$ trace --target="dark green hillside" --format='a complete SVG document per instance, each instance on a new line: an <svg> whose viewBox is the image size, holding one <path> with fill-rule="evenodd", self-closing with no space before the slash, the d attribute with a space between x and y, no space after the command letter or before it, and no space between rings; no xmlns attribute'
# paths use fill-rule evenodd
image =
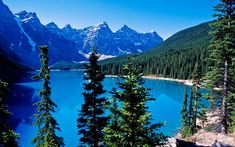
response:
<svg viewBox="0 0 235 147"><path fill-rule="evenodd" d="M51 70L64 70L79 69L84 69L84 67L85 69L84 64L80 63L74 63L66 61L61 61L57 62L51 66L50 67Z"/></svg>
<svg viewBox="0 0 235 147"><path fill-rule="evenodd" d="M208 33L210 29L209 22L207 22L181 31L175 34L166 40L160 45L156 48L144 53L136 55L132 55L137 57L137 61L142 65L144 74L149 75L155 75L167 77L185 79L190 79L194 66L198 62L201 67L204 74L208 67L205 65L204 60L208 55L208 51L207 51L211 37ZM123 56L124 57L120 57L106 60L100 62L103 71L107 74L119 74L121 65L126 62L127 57Z"/></svg>
<svg viewBox="0 0 235 147"><path fill-rule="evenodd" d="M20 65L13 61L7 58L6 55L4 55L1 51L0 49L0 79L1 79L8 82L12 82L20 77L25 71L30 70L32 69L30 68L29 68L23 65Z"/></svg>

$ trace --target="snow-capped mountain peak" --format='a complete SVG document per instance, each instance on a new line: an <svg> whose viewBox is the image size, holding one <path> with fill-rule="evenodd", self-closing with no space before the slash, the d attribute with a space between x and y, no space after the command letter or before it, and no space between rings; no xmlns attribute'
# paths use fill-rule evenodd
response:
<svg viewBox="0 0 235 147"><path fill-rule="evenodd" d="M51 22L47 24L46 27L48 28L59 29L59 27L53 22Z"/></svg>
<svg viewBox="0 0 235 147"><path fill-rule="evenodd" d="M22 11L18 13L15 14L15 16L19 17L20 20L24 23L29 23L27 22L34 23L40 23L40 21L37 16L36 13L32 12L28 12L24 10L25 11Z"/></svg>
<svg viewBox="0 0 235 147"><path fill-rule="evenodd" d="M116 31L116 34L121 35L128 35L129 36L138 34L138 32L132 29L126 25L125 24L122 28Z"/></svg>
<svg viewBox="0 0 235 147"><path fill-rule="evenodd" d="M88 27L87 30L89 30L89 32L93 32L94 33L98 31L101 32L99 31L112 33L112 30L111 30L106 22L101 22L103 23L99 23L99 24Z"/></svg>
<svg viewBox="0 0 235 147"><path fill-rule="evenodd" d="M78 49L83 51L83 53L89 53L91 48L95 46L96 46L101 54L110 55L114 56L133 53L138 53L154 47L161 43L163 40L156 32L148 33L139 33L126 25L125 25L117 31L113 32L109 27L107 23L108 22L103 22L96 25L94 25L81 29L74 29L69 25L68 25L60 30L56 30L52 28L48 27L47 28L52 32L56 34L59 34L70 40L74 41L77 45Z"/></svg>
<svg viewBox="0 0 235 147"><path fill-rule="evenodd" d="M103 22L96 25L93 27L102 28L109 28L109 27L107 23L108 22L103 21Z"/></svg>
<svg viewBox="0 0 235 147"><path fill-rule="evenodd" d="M71 25L69 24L67 24L61 29L66 30L72 30L73 29Z"/></svg>

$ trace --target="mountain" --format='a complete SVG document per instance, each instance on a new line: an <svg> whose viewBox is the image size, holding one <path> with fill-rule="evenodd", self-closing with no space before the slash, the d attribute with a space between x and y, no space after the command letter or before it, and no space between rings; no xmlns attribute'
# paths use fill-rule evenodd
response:
<svg viewBox="0 0 235 147"><path fill-rule="evenodd" d="M200 65L203 74L207 71L207 65L204 60L208 57L208 47L210 43L211 38L213 38L209 34L210 29L209 24L212 22L206 22L190 28L181 31L175 34L153 49L141 54L134 55L137 59L137 61L141 66L145 75L154 75L168 77L172 78L189 79L191 78L191 74L196 63ZM118 57L101 61L100 62L103 72L114 75L121 73L121 67L127 60L127 56L121 56L123 57Z"/></svg>
<svg viewBox="0 0 235 147"><path fill-rule="evenodd" d="M20 26L22 26L22 32L25 32L26 36L29 36L28 39L32 47L31 47L33 55L38 56L39 54L38 46L41 45L47 45L49 46L49 50L50 64L54 63L58 61L64 60L72 62L79 62L80 60L84 60L84 57L79 54L76 49L75 44L75 43L55 34L50 32L44 25L43 26L35 13L23 11L22 12L15 14L15 18Z"/></svg>
<svg viewBox="0 0 235 147"><path fill-rule="evenodd" d="M0 48L2 53L3 53L10 58L14 59L16 61L21 62L21 58L17 55L16 51L21 50L21 48L30 48L30 45L27 38L21 31L15 19L15 16L14 16L6 5L5 6L1 0L0 2L0 11L1 9L0 18ZM21 51L24 52L24 50Z"/></svg>
<svg viewBox="0 0 235 147"><path fill-rule="evenodd" d="M82 29L75 29L70 26L71 25L66 25L64 28L60 29L58 27L55 23L52 22L46 25L48 29L49 30L53 33L64 37L76 43L76 47L79 49L80 53L85 53L85 54L89 53L92 47L96 46L101 54L115 56L121 55L128 54L143 52L152 48L160 44L163 40L156 32L146 33L139 33L137 32L125 25L120 29L118 31L114 32L111 30L106 22L103 22L99 24Z"/></svg>
<svg viewBox="0 0 235 147"><path fill-rule="evenodd" d="M40 53L38 46L43 45L49 45L49 50L50 64L63 60L73 62L78 62L86 59L77 52L74 42L66 39L55 34L50 32L44 25L43 26L35 13L29 13L25 11L21 11L21 12L14 15L12 13L6 5L5 6L1 0L0 2L0 11L1 9L0 18L0 38L1 36L0 46L5 54L10 58L15 60L17 62L33 67L38 68L40 65L39 61L40 61L39 55Z"/></svg>
<svg viewBox="0 0 235 147"><path fill-rule="evenodd" d="M39 58L40 51L37 46L44 45L49 45L49 64L52 65L58 62L62 63L62 61L73 63L78 63L82 61L86 61L92 47L96 46L103 59L121 55L142 52L159 45L163 40L156 32L146 33L138 33L125 25L119 30L115 32L111 30L106 22L96 25L81 29L72 28L69 24L60 29L53 21L45 26L41 23L36 14L37 13L22 11L13 15L7 6L0 0L0 38L0 47L5 55L9 58L21 64L36 68L40 67Z"/></svg>

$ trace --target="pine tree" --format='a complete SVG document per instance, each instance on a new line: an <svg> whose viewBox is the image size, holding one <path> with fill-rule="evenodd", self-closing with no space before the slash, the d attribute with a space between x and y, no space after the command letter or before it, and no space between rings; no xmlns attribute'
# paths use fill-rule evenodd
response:
<svg viewBox="0 0 235 147"><path fill-rule="evenodd" d="M79 119L78 117L77 122L78 130L79 128L78 134L83 136L80 138L81 144L82 145L86 145L96 147L94 146L99 146L100 143L103 142L104 138L103 128L106 127L107 123L108 117L105 116L105 106L108 100L104 97L100 96L106 92L103 88L102 82L105 77L103 76L105 75L100 72L100 67L98 64L99 55L97 53L96 49L93 49L89 59L89 64L86 64L85 67L86 68L84 78L87 81L83 84L84 86L85 92L83 93L84 99L84 103L79 113Z"/></svg>
<svg viewBox="0 0 235 147"><path fill-rule="evenodd" d="M213 27L213 31L210 32L213 36L210 47L210 55L208 59L209 67L209 71L207 75L208 84L214 87L221 87L222 89L221 96L222 94L221 107L221 122L222 126L221 133L228 133L229 124L233 124L230 122L235 120L231 120L232 113L235 108L229 109L231 105L235 102L234 97L232 93L234 93L234 68L235 68L234 64L235 60L234 61L235 53L235 12L234 14L235 6L235 0L220 0L220 4L216 5L214 8L217 13L214 16L218 19L210 25Z"/></svg>
<svg viewBox="0 0 235 147"><path fill-rule="evenodd" d="M149 90L143 87L144 82L142 77L141 68L140 66L136 64L136 58L129 58L128 62L124 65L123 70L124 75L120 76L122 80L117 83L121 91L113 91L113 97L117 98L121 103L122 106L120 111L121 113L121 123L122 139L123 146L143 146L145 145L150 146L154 146L160 144L164 139L164 135L161 133L159 134L155 132L164 124L162 123L151 124L151 120L152 121L150 112L148 110L147 101L155 100L149 96Z"/></svg>
<svg viewBox="0 0 235 147"><path fill-rule="evenodd" d="M121 113L118 105L118 101L116 97L112 97L109 103L109 110L110 112L108 124L106 128L104 128L105 136L105 141L107 146L113 146L118 147L123 145L122 137L121 122L121 116L120 118ZM116 91L114 88L113 91Z"/></svg>
<svg viewBox="0 0 235 147"><path fill-rule="evenodd" d="M201 96L202 96L200 92L201 80L201 76L202 78L200 68L198 64L195 64L194 70L192 76L193 80L192 95L194 101L193 108L194 109L193 114L194 112L192 119L192 132L193 134L197 132L197 118L201 117L200 116L201 102Z"/></svg>
<svg viewBox="0 0 235 147"><path fill-rule="evenodd" d="M196 110L195 106L196 100L195 92L196 94L195 89L195 88L193 85L190 99L189 110L189 134L192 135L196 133L196 111L194 110Z"/></svg>
<svg viewBox="0 0 235 147"><path fill-rule="evenodd" d="M189 132L190 122L189 118L188 105L188 91L189 90L185 89L184 100L183 99L183 104L181 112L181 118L182 124L181 133L184 138L188 136L190 134Z"/></svg>
<svg viewBox="0 0 235 147"><path fill-rule="evenodd" d="M43 82L43 88L40 92L41 101L40 101L36 103L37 107L37 112L35 115L36 119L35 126L38 126L39 129L37 135L32 141L33 144L36 144L37 147L57 147L64 146L63 139L64 138L56 136L56 131L60 131L60 129L58 126L58 124L54 118L53 119L52 113L55 112L55 109L57 106L51 99L50 74L50 70L48 66L48 59L49 61L48 54L48 47L46 46L42 46L38 48L40 48L41 52L40 56L41 58L40 63L41 61L41 66L39 74L33 77L34 80L42 80Z"/></svg>
<svg viewBox="0 0 235 147"><path fill-rule="evenodd" d="M197 63L194 68L194 70L192 74L193 80L193 84L192 88L191 95L189 103L188 112L188 120L187 118L188 123L187 135L192 135L196 133L197 131L197 119L200 118L201 114L201 112L200 112L202 107L201 100L200 88L201 84L201 73L200 68ZM188 107L186 106L182 107L185 109ZM185 105L185 100L183 104ZM184 115L186 115L185 113Z"/></svg>
<svg viewBox="0 0 235 147"><path fill-rule="evenodd" d="M6 96L7 90L7 83L3 82L0 79L0 146L9 147L17 147L19 146L17 140L19 137L19 135L14 132L9 126L7 122L7 121L12 114L8 111L7 107L4 102L4 97Z"/></svg>

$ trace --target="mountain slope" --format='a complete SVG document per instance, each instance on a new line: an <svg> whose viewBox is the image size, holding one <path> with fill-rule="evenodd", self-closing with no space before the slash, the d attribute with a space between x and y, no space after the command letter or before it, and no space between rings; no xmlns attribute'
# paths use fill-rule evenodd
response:
<svg viewBox="0 0 235 147"><path fill-rule="evenodd" d="M0 17L0 47L2 51L8 58L13 60L18 63L23 64L36 68L40 67L40 60L39 56L40 52L37 46L44 45L48 45L50 50L49 49L50 65L58 61L63 60L72 62L76 61L87 60L83 56L79 54L75 47L75 43L64 38L56 35L50 32L45 26L41 24L35 13L30 13L23 11L14 15L12 13L6 5L5 6L1 0L0 3L0 12L1 10Z"/></svg>
<svg viewBox="0 0 235 147"><path fill-rule="evenodd" d="M20 76L22 76L22 74L25 74L25 71L32 70L32 69L24 65L19 64L14 61L10 60L12 59L6 58L8 57L4 54L3 53L1 49L0 50L0 79L7 82L13 82L18 79L19 79Z"/></svg>
<svg viewBox="0 0 235 147"><path fill-rule="evenodd" d="M75 61L77 62L84 59L77 51L74 42L67 40L67 39L52 33L43 25L41 23L35 13L23 11L14 15L17 17L15 18L19 20L23 29L28 35L34 43L28 39L32 47L32 51L31 51L33 55L38 56L39 54L38 46L43 45L48 45L49 47L49 52L50 64L52 64L58 61L63 60L69 61L71 62Z"/></svg>
<svg viewBox="0 0 235 147"><path fill-rule="evenodd" d="M7 6L0 0L0 46L4 54L10 59L22 64L26 64L34 68L38 68L40 66L39 57L40 51L37 46L44 45L49 45L49 64L52 65L58 62L65 61L65 62L76 63L87 60L87 55L91 52L91 48L95 46L101 55L105 58L127 54L142 52L160 44L163 40L156 32L146 33L139 33L126 26L126 25L116 32L113 33L106 22L82 29L75 29L68 25L61 29L53 22L45 26L40 21L36 14L37 13L22 11L13 15Z"/></svg>
<svg viewBox="0 0 235 147"><path fill-rule="evenodd" d="M206 63L205 65L204 60L208 55L207 51L211 37L208 33L209 33L210 29L209 25L210 21L181 31L175 34L166 40L161 44L157 47L151 50L141 54L133 55L137 57L137 61L141 66L145 75L149 75L150 74L160 76L175 78L187 79L191 78L191 74L195 64L197 63L202 66L200 67L204 73L207 69ZM124 57L119 57L105 60L100 62L102 69L106 74L119 74L121 71L121 67L127 60L127 56L122 56Z"/></svg>
<svg viewBox="0 0 235 147"><path fill-rule="evenodd" d="M146 33L139 33L137 32L125 25L120 29L118 31L114 32L113 33L106 22L101 22L103 23L95 25L82 29L75 29L68 25L61 29L59 29L57 25L52 22L46 25L49 31L60 36L62 36L76 43L76 47L81 53L85 53L86 54L90 52L92 47L95 46L98 48L99 53L106 55L110 55L115 56L134 53L143 52L152 48L160 44L163 40L156 32Z"/></svg>

